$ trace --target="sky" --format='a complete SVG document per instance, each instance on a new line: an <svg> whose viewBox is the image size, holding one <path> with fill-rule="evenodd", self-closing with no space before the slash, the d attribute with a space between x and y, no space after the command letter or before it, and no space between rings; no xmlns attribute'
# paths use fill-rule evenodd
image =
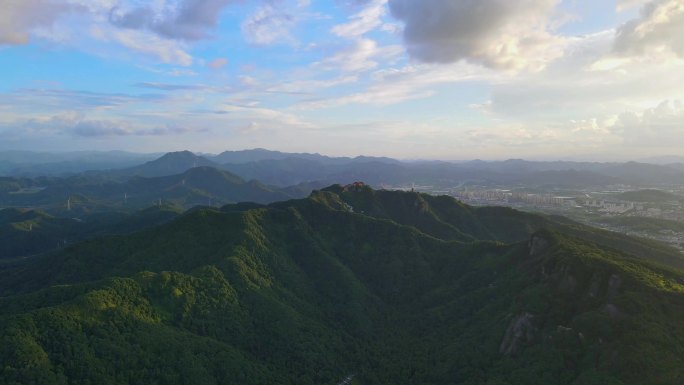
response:
<svg viewBox="0 0 684 385"><path fill-rule="evenodd" d="M374 155L410 159L505 159L509 158L613 160L684 154L684 0L110 0L0 0L0 150L16 149L46 151L102 150L157 152L184 150L209 153L252 148L321 153L338 156Z"/></svg>

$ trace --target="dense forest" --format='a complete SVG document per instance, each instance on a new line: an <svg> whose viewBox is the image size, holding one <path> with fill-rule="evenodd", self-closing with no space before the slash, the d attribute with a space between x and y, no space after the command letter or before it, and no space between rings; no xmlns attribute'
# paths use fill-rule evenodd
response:
<svg viewBox="0 0 684 385"><path fill-rule="evenodd" d="M435 197L417 193L378 191L359 185L334 186L312 193L309 198L263 205L241 204L191 210L171 221L130 234L97 237L0 268L0 384L337 384L349 379L354 384L582 384L684 384L684 271L684 261L678 252L661 245L593 229L562 219L529 214L503 208L474 208L447 197Z"/></svg>

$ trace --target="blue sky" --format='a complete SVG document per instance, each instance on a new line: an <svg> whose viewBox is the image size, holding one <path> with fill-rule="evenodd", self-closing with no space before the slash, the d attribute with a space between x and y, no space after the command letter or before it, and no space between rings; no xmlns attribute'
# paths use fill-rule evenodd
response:
<svg viewBox="0 0 684 385"><path fill-rule="evenodd" d="M123 149L128 151L155 152L188 149L202 153L258 147L288 151L318 152L333 155L379 155L403 158L446 159L502 159L516 157L535 159L624 159L683 153L684 137L684 0L519 0L327 0L3 0L0 11L0 148L54 151Z"/></svg>

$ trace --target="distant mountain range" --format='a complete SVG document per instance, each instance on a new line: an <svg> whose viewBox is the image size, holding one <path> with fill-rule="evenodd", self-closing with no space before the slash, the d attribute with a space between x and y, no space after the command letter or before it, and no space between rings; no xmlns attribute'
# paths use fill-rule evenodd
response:
<svg viewBox="0 0 684 385"><path fill-rule="evenodd" d="M681 253L659 244L586 227L561 218L546 217L498 207L473 208L448 197L396 191L376 191L362 184L332 186L313 192L308 198L264 205L247 203L191 210L169 222L131 234L95 238L11 264L0 264L0 384L220 384L447 384L666 385L683 383L684 263ZM9 212L23 220L27 212Z"/></svg>
<svg viewBox="0 0 684 385"><path fill-rule="evenodd" d="M183 151L179 152L168 153L158 158L140 165L120 170L112 171L113 175L128 176L155 177L174 175L181 174L192 168L201 167L211 167L220 168L221 165L204 157L196 155L189 151Z"/></svg>
<svg viewBox="0 0 684 385"><path fill-rule="evenodd" d="M81 174L85 175L120 179L134 176L157 177L181 174L194 167L210 167L231 172L246 180L257 180L267 185L283 187L314 182L319 186L335 183L348 183L361 180L376 186L419 184L446 187L469 184L489 186L519 184L529 186L583 187L622 184L647 187L684 184L684 163L656 164L633 162L620 163L576 162L565 161L543 162L514 159L503 161L483 161L455 162L423 161L407 162L381 157L330 157L318 154L300 153L287 153L262 149L227 151L217 155L197 155L188 151L168 153L161 156L148 154L136 154L121 152L52 154L20 152L10 152L0 153L0 175L19 177L58 176ZM664 159L654 159L654 163L660 163ZM676 157L666 158L675 161Z"/></svg>
<svg viewBox="0 0 684 385"><path fill-rule="evenodd" d="M228 203L246 201L264 203L307 196L312 189L308 186L291 186L287 188L272 188L254 180L248 181L228 172L205 166L188 169L180 174L153 177L131 176L123 177L128 171L135 170L129 174L143 173L147 175L164 174L159 170L176 171L185 167L170 167L178 165L176 158L180 155L168 155L156 161L147 163L134 169L101 173L89 173L63 178L0 178L0 207L30 207L39 208L58 215L78 216L98 211L119 210L135 210L163 203L177 205L187 208L198 205L222 205Z"/></svg>

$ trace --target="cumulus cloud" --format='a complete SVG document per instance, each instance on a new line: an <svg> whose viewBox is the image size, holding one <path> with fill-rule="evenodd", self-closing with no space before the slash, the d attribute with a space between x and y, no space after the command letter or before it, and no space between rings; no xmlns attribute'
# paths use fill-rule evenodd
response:
<svg viewBox="0 0 684 385"><path fill-rule="evenodd" d="M40 0L2 0L0 3L0 45L10 45L25 44L29 42L29 32L35 28L51 26L59 17L66 13L82 10L79 6L62 1Z"/></svg>
<svg viewBox="0 0 684 385"><path fill-rule="evenodd" d="M230 4L233 0L182 0L176 7L162 7L162 9L156 9L149 5L129 9L118 7L112 8L109 19L112 24L122 28L149 30L165 38L191 41L209 38L210 30L216 26L222 9Z"/></svg>
<svg viewBox="0 0 684 385"><path fill-rule="evenodd" d="M247 41L253 44L264 45L293 41L290 31L296 21L294 16L286 12L282 9L269 4L258 8L253 14L242 23L241 30Z"/></svg>
<svg viewBox="0 0 684 385"><path fill-rule="evenodd" d="M627 143L640 145L663 146L668 146L674 143L681 143L684 139L684 105L680 100L674 101L663 101L655 107L646 109L640 112L628 111L622 113L616 116L609 128L613 132L621 136Z"/></svg>
<svg viewBox="0 0 684 385"><path fill-rule="evenodd" d="M650 51L670 50L680 57L684 57L684 0L653 0L642 7L639 17L631 20L617 28L615 44L615 51L624 54L644 55Z"/></svg>
<svg viewBox="0 0 684 385"><path fill-rule="evenodd" d="M451 1L435 0L389 0L390 13L405 24L403 36L406 48L410 56L423 62L448 63L465 60L494 68L519 70L523 69L540 70L549 62L561 56L564 40L550 31L551 17L560 0L522 0L518 1L502 0L455 0Z"/></svg>

